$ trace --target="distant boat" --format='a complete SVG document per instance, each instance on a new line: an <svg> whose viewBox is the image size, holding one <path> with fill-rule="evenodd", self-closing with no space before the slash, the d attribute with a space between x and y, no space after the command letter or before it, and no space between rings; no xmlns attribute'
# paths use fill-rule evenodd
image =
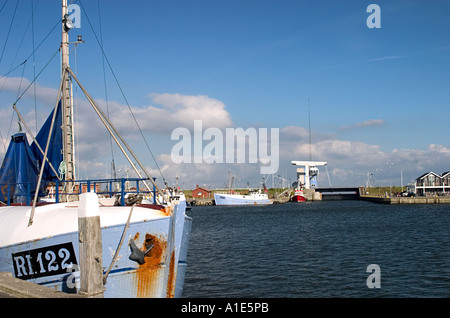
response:
<svg viewBox="0 0 450 318"><path fill-rule="evenodd" d="M255 190L249 190L249 194L244 195L238 194L232 194L230 193L233 186L234 177L231 176L231 172L229 170L228 177L228 187L229 193L214 193L215 205L266 205L274 203L268 196L268 191L263 180L262 184L264 189L264 193L261 192L261 189Z"/></svg>
<svg viewBox="0 0 450 318"><path fill-rule="evenodd" d="M269 198L267 193L261 193L261 189L257 191L250 191L250 193L246 195L236 194L214 193L215 203L217 205L266 205L271 204L274 202Z"/></svg>
<svg viewBox="0 0 450 318"><path fill-rule="evenodd" d="M294 194L291 199L292 202L305 202L306 200L306 199L303 193L303 188L299 187L297 187L294 192Z"/></svg>

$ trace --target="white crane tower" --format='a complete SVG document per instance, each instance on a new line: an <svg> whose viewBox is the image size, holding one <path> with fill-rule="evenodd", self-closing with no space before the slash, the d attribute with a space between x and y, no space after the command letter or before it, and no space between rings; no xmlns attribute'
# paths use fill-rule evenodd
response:
<svg viewBox="0 0 450 318"><path fill-rule="evenodd" d="M310 179L315 176L317 176L319 171L317 167L315 166L323 166L327 165L327 162L315 161L291 161L292 165L300 166L304 166L304 168L297 168L298 182L300 182L300 178L303 174L304 175L304 179L305 189L310 189L311 187Z"/></svg>

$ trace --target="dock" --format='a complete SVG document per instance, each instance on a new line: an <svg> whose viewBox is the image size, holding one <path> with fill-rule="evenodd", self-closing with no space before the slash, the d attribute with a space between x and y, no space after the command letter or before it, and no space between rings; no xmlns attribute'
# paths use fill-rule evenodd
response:
<svg viewBox="0 0 450 318"><path fill-rule="evenodd" d="M187 202L192 206L210 206L215 205L215 203L214 198L194 198L196 199L187 198ZM273 199L273 204L280 204L289 202L289 197L283 197L281 198L277 198Z"/></svg>
<svg viewBox="0 0 450 318"><path fill-rule="evenodd" d="M66 293L30 282L13 277L12 273L4 272L0 272L0 298L85 298L77 294L72 294Z"/></svg>
<svg viewBox="0 0 450 318"><path fill-rule="evenodd" d="M187 203L191 205L192 206L206 206L215 205L215 202L213 197L194 198L188 197L186 199Z"/></svg>
<svg viewBox="0 0 450 318"><path fill-rule="evenodd" d="M285 203L290 202L290 198L288 197L280 197L282 198L277 198L273 199L273 204L281 204Z"/></svg>
<svg viewBox="0 0 450 318"><path fill-rule="evenodd" d="M364 196L360 196L360 199L365 201L382 204L450 204L450 196L445 196L423 197L380 197L368 196L362 195Z"/></svg>
<svg viewBox="0 0 450 318"><path fill-rule="evenodd" d="M387 194L383 196L371 194L367 194L365 187L336 187L334 188L327 188L305 189L304 194L307 201L329 201L352 200L359 200L381 204L450 204L450 196L419 196L411 197L393 196L389 197ZM213 197L206 197L204 198L187 198L187 202L194 206L216 205ZM284 196L282 197L276 197L272 200L274 204L280 204L290 202L290 196Z"/></svg>

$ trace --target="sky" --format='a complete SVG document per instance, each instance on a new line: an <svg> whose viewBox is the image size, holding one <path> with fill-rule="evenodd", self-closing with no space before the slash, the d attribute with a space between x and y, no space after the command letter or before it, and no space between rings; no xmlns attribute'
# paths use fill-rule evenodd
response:
<svg viewBox="0 0 450 318"><path fill-rule="evenodd" d="M318 186L405 185L429 170L439 174L450 170L450 6L449 0L369 0L178 0L124 1L112 0L68 1L78 6L80 26L69 32L72 42L81 34L85 42L72 49L70 63L77 76L132 146L152 175L173 185L177 176L182 188L193 189L197 184L217 189L227 184L229 171L235 177L235 186L257 188L264 177L269 187L295 182L297 168L290 163L295 160L327 161L327 166L319 168ZM0 9L0 159L4 156L11 135L19 130L11 105L21 96L16 105L34 132L42 124L55 104L60 77L60 1L1 0ZM130 168L95 116L79 88L74 87L76 124L77 170L79 178L110 177L113 157L120 175L125 175ZM250 146L244 162L226 162L226 131L239 128L255 131L259 142L264 139L262 131L279 133L268 144L278 146L278 170L271 174L261 174L263 142L256 150L256 162L251 162ZM201 150L206 151L213 141L202 134L208 129L222 135L223 152L210 164L203 151L200 163L194 163L194 137L199 136ZM191 162L176 163L172 151L183 142L191 141ZM190 131L190 138L174 139L172 135L178 129ZM194 121L202 121L200 134L195 135ZM378 4L379 11L366 10L370 4ZM380 28L369 28L374 21L380 22ZM213 140L218 146L221 138Z"/></svg>

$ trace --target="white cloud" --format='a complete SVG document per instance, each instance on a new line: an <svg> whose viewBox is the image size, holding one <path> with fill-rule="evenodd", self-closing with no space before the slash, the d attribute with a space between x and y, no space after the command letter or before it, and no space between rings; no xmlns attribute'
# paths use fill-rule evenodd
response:
<svg viewBox="0 0 450 318"><path fill-rule="evenodd" d="M22 98L35 98L35 91L36 93L36 99L40 101L45 104L53 105L55 104L58 90L56 89L42 86L38 83L34 83L25 93ZM12 93L20 96L26 88L30 85L31 81L26 78L18 77L0 77L0 90L3 91ZM37 88L35 90L33 85Z"/></svg>
<svg viewBox="0 0 450 318"><path fill-rule="evenodd" d="M308 72L313 72L326 70L330 69L341 68L349 66L359 65L381 61L391 60L404 58L407 56L401 55L396 55L394 56L386 56L378 57L360 61L346 62L338 64L331 65L325 66L311 70Z"/></svg>
<svg viewBox="0 0 450 318"><path fill-rule="evenodd" d="M326 135L314 132L311 147L309 143L309 131L303 127L295 126L280 127L279 143L280 165L279 173L292 180L295 178L295 168L291 164L291 160L308 160L310 151L314 160L327 161L333 186L364 184L368 172L378 171L376 175L377 185L389 184L389 170L386 163L393 162L391 169L393 184L400 184L400 170L403 174L405 183L427 171L439 173L450 170L450 149L441 145L431 144L425 149L394 149L390 151L383 150L380 145L369 144L361 141L352 141L339 139L332 135ZM251 186L258 186L262 178L259 163L255 164L176 164L172 162L169 148L176 143L170 140L170 134L175 128L182 127L191 129L195 120L202 120L203 129L213 127L223 130L234 125L224 103L216 99L202 95L192 96L177 94L154 94L149 95L155 105L141 107L131 106L132 110L145 134L154 133L158 134L157 142L165 145L165 149L160 149L155 153L160 168L164 176L173 183L177 175L186 189L193 188L197 183L212 186L223 186L227 179L228 169L238 178L241 186L245 186L247 181L251 181ZM80 177L95 177L99 173L110 171L110 142L108 134L86 100L78 98L78 106L75 111L78 116L77 127L77 142L78 148L77 157L79 170L84 172ZM137 129L127 106L110 100L109 111L112 121L127 140L136 141ZM46 103L49 112L54 103L56 94L54 89L38 86L39 98L42 103ZM144 162L151 174L161 180L160 175L148 154L147 150L142 147L143 142L139 140L138 156L146 158ZM0 121L4 140L9 143L9 136L5 136L11 120L11 111L8 104L8 109L0 109ZM371 119L344 128L349 129L384 125L384 121L380 119ZM3 87L14 95L20 82L17 78L10 78ZM34 110L30 108L22 110L19 104L23 116L28 120L33 131ZM319 185L328 186L327 176L322 167L319 179ZM99 98L98 103L106 113L106 103ZM115 153L117 166L125 163L118 163L117 157L123 157L116 148ZM24 78L22 85L29 83ZM0 146L0 155L5 151ZM44 119L39 119L41 125Z"/></svg>
<svg viewBox="0 0 450 318"><path fill-rule="evenodd" d="M149 133L159 133L163 135L160 139L167 135L167 142L170 143L170 133L177 127L191 128L195 119L202 119L203 129L216 125L220 128L232 124L230 117L223 103L215 99L204 96L186 96L178 94L152 94L154 101L162 105L162 107L149 106L141 107L130 107L144 134ZM86 156L91 159L99 157L99 153L110 153L109 135L100 120L86 100L82 100L78 103L76 124L78 145L80 151L80 157ZM105 113L109 113L111 122L128 142L138 140L141 144L145 143L141 138L134 120L128 106L110 100L107 107L105 100L98 99L97 103Z"/></svg>
<svg viewBox="0 0 450 318"><path fill-rule="evenodd" d="M441 145L430 144L427 149L423 150L417 149L395 149L392 151L390 159L395 163L400 164L407 166L414 166L418 171L418 176L424 172L433 171L439 174L445 171L450 171L450 149L445 147Z"/></svg>
<svg viewBox="0 0 450 318"><path fill-rule="evenodd" d="M308 130L302 127L296 126L289 126L282 128L280 131L284 138L284 140L297 141L300 139L302 140L306 138L308 138L309 135Z"/></svg>
<svg viewBox="0 0 450 318"><path fill-rule="evenodd" d="M380 126L384 125L385 121L381 119L372 119L365 121L353 124L353 125L341 127L341 130L348 130L356 128L362 128L367 127Z"/></svg>
<svg viewBox="0 0 450 318"><path fill-rule="evenodd" d="M166 148L171 145L170 134L173 129L180 127L191 129L195 120L202 120L203 129L210 127L216 127L222 129L233 125L230 115L227 111L224 103L216 99L204 95L190 96L178 94L158 94L154 93L148 95L157 106L151 105L142 107L130 106L144 134L153 133L159 134L157 141L151 140L150 144L162 142L169 144ZM85 177L94 176L109 170L111 159L110 137L97 115L84 97L80 95L74 111L75 115L76 143L77 149L76 156L78 171ZM149 158L148 152L139 134L134 120L127 105L109 100L108 105L110 119L131 146L138 138L140 146L137 151L139 157ZM43 105L47 105L47 109L40 108L38 122L41 125L54 105L56 98L57 90L52 88L44 87L37 83L37 100ZM29 85L30 81L25 78L13 78L1 77L0 84L3 93L7 92L14 98L19 88L23 89ZM11 121L12 109L8 107L0 109L0 122L2 129L2 146L0 150L0 155L3 156L9 142L8 129ZM35 133L35 121L34 108L27 103L19 102L18 107L31 129ZM116 163L125 160L113 140ZM97 98L98 105L107 113L106 101ZM203 166L198 168L202 174L210 172L211 166ZM23 98L34 98L34 90L30 88ZM17 132L17 124L13 122L10 134ZM162 170L169 170L164 165Z"/></svg>
<svg viewBox="0 0 450 318"><path fill-rule="evenodd" d="M425 149L394 149L390 151L383 150L380 145L375 145L357 141L342 140L330 137L319 140L311 144L312 160L327 161L327 166L333 186L346 185L365 185L367 173L376 172L376 185L388 185L391 177L393 184L400 185L400 176L402 173L405 184L413 180L424 172L433 171L439 174L450 169L450 149L440 145L431 144ZM284 162L279 171L287 171L294 177L295 169L288 166L292 160L308 160L310 151L308 137L305 128L290 126L279 130L294 138L284 138L285 135L281 136L280 147L280 162ZM324 167L321 167L319 178L319 186L329 186L329 181ZM394 162L390 173L386 162Z"/></svg>
<svg viewBox="0 0 450 318"><path fill-rule="evenodd" d="M152 99L159 107L151 105L143 107L139 107L131 106L132 110L142 130L149 132L160 133L171 133L173 129L180 127L191 129L195 120L202 120L203 128L215 127L219 129L232 126L231 115L227 112L225 104L218 100L204 95L191 96L178 94L158 94L154 93L149 95ZM127 106L114 103L109 103L111 118L113 123L120 129L135 131L137 129ZM99 101L104 110L106 106L104 101Z"/></svg>

